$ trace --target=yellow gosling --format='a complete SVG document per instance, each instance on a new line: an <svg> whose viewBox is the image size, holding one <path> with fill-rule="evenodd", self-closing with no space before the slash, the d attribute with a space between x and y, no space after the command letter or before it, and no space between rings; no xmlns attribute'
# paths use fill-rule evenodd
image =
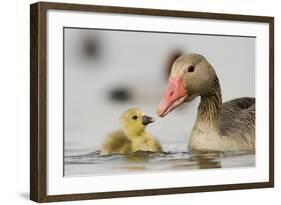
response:
<svg viewBox="0 0 281 205"><path fill-rule="evenodd" d="M108 135L105 141L102 146L101 151L101 155L123 154L127 154L139 151L156 152L162 152L161 146L155 138L149 133L145 131L146 126L151 123L154 122L154 118L145 115L143 111L137 108L133 108L126 111L121 117L121 122L122 130L116 131Z"/></svg>

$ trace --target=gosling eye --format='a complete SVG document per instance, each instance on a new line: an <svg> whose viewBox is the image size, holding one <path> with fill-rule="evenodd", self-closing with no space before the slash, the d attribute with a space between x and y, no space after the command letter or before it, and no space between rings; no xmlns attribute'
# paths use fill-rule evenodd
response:
<svg viewBox="0 0 281 205"><path fill-rule="evenodd" d="M195 68L193 65L190 65L188 68L188 72L194 72Z"/></svg>
<svg viewBox="0 0 281 205"><path fill-rule="evenodd" d="M138 118L137 115L135 115L131 118L135 120Z"/></svg>

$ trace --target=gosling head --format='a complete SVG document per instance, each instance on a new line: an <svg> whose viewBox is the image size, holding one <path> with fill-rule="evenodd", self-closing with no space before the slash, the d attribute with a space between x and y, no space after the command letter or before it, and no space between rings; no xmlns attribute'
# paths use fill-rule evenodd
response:
<svg viewBox="0 0 281 205"><path fill-rule="evenodd" d="M157 109L158 116L163 117L183 103L191 101L198 96L201 96L208 92L215 78L215 72L213 68L209 63L202 55L198 54L189 54L187 55L183 55L176 59L173 64L169 79L168 85L165 93Z"/></svg>
<svg viewBox="0 0 281 205"><path fill-rule="evenodd" d="M121 124L124 132L129 136L137 136L137 135L142 133L147 125L155 121L152 117L145 115L143 111L137 108L132 108L123 113L121 117Z"/></svg>

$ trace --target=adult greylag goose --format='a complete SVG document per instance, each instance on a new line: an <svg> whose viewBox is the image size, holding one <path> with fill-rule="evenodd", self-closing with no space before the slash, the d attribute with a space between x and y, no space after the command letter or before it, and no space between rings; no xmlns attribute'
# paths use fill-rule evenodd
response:
<svg viewBox="0 0 281 205"><path fill-rule="evenodd" d="M158 116L163 117L176 108L185 102L190 102L198 96L202 98L198 107L196 120L191 132L188 146L190 150L209 151L255 151L255 98L246 97L235 99L222 104L222 98L219 80L213 67L201 54L189 54L183 55L176 59L172 66L167 89L157 109Z"/></svg>

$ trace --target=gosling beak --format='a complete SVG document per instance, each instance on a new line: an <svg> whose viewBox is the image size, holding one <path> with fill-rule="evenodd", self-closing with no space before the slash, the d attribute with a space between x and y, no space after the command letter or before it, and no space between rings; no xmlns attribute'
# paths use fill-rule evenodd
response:
<svg viewBox="0 0 281 205"><path fill-rule="evenodd" d="M157 112L158 116L163 117L173 110L174 109L183 103L186 99L188 97L187 92L184 86L183 79L180 77L170 77L166 91L159 105L158 104Z"/></svg>
<svg viewBox="0 0 281 205"><path fill-rule="evenodd" d="M153 117L148 116L144 115L142 118L142 124L145 125L149 124L155 121Z"/></svg>

